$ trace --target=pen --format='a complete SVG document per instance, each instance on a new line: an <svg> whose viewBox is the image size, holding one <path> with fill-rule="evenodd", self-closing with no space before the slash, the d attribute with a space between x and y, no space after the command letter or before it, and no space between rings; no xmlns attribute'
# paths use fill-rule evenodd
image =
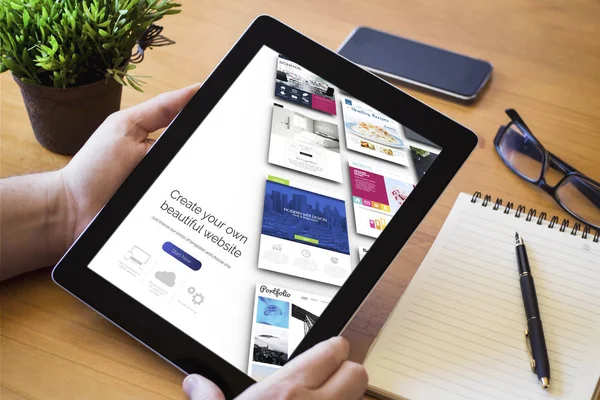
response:
<svg viewBox="0 0 600 400"><path fill-rule="evenodd" d="M550 369L548 356L542 324L533 277L532 277L524 242L517 231L515 234L517 259L518 263L519 279L527 322L527 327L525 331L525 339L530 359L530 364L532 372L536 373L542 388L547 389L550 385Z"/></svg>

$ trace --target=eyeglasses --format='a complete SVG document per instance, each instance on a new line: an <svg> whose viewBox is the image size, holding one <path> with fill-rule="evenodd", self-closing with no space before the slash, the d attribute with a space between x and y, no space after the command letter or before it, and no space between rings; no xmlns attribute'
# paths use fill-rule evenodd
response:
<svg viewBox="0 0 600 400"><path fill-rule="evenodd" d="M600 230L600 183L584 175L552 153L548 152L534 136L523 120L514 109L507 109L506 114L510 117L511 121L508 125L500 127L494 140L496 150L504 162L511 170L522 178L536 185L552 196L555 200L564 210L577 219L595 228ZM564 175L554 186L548 184L549 166L552 174L559 173Z"/></svg>

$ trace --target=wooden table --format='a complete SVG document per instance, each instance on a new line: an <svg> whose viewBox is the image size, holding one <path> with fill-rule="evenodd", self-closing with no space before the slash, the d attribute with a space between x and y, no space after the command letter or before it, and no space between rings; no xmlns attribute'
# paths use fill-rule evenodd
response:
<svg viewBox="0 0 600 400"><path fill-rule="evenodd" d="M376 288L344 334L353 343L353 359L361 360L434 238L458 193L477 190L560 215L564 215L547 195L519 179L504 166L494 151L493 138L499 125L508 121L503 109L513 107L520 112L547 148L597 180L600 175L600 3L596 0L493 1L441 0L370 0L285 2L273 0L242 1L238 0L204 1L184 1L183 13L163 21L166 35L178 42L175 46L151 50L139 68L140 74L153 76L143 94L124 89L123 107L133 105L161 92L202 81L256 16L263 13L271 14L332 49L336 48L355 26L366 25L490 61L495 67L492 81L480 100L469 107L410 90L413 95L475 131L481 138L477 149ZM22 399L144 399L185 398L180 389L182 375L173 368L52 283L48 268L1 284L1 398L5 400ZM17 87L9 74L2 74L1 79L2 176L57 169L65 165L69 158L46 152L35 140Z"/></svg>

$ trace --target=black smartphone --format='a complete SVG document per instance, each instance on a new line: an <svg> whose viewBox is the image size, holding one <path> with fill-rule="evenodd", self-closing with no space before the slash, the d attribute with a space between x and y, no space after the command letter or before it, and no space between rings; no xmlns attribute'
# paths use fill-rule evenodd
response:
<svg viewBox="0 0 600 400"><path fill-rule="evenodd" d="M366 27L358 27L351 33L338 50L339 54L372 72L382 76L395 79L465 101L473 101L490 78L493 67L489 62L462 55Z"/></svg>

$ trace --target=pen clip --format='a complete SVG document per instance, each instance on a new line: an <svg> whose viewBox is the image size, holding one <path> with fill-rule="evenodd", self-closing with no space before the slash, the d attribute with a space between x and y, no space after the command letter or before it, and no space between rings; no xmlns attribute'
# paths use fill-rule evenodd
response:
<svg viewBox="0 0 600 400"><path fill-rule="evenodd" d="M531 346L529 338L529 333L528 329L524 329L524 336L527 353L528 353L530 361L530 366L531 369L535 374L536 370L536 362L534 358L532 353Z"/></svg>

